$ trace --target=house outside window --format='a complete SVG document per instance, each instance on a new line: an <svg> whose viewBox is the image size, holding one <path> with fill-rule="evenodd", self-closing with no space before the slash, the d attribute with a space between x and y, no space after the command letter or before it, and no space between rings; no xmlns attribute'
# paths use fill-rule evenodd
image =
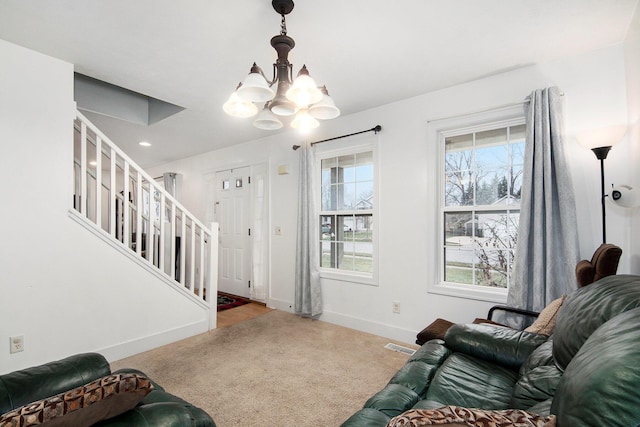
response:
<svg viewBox="0 0 640 427"><path fill-rule="evenodd" d="M328 277L337 274L339 279L370 283L375 274L374 226L375 188L374 153L371 144L348 151L328 152L319 154L320 186L320 200L319 225L320 265L321 275Z"/></svg>
<svg viewBox="0 0 640 427"><path fill-rule="evenodd" d="M440 216L439 224L440 232L440 288L448 288L456 295L474 297L491 295L504 298L511 281L518 231L524 157L525 131L524 116L471 126L460 126L437 132L441 155Z"/></svg>

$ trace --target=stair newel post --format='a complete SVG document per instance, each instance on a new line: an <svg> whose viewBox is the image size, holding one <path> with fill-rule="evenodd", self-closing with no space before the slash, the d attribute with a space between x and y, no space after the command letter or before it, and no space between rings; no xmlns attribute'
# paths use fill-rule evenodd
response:
<svg viewBox="0 0 640 427"><path fill-rule="evenodd" d="M219 224L216 222L209 223L209 228L211 232L208 244L209 248L208 255L208 278L207 282L206 293L208 296L207 301L210 308L210 329L215 329L217 326L217 300L218 278L218 266L219 236Z"/></svg>
<svg viewBox="0 0 640 427"><path fill-rule="evenodd" d="M198 295L203 301L205 298L203 291L204 289L205 265L206 267L205 260L205 232L204 228L200 228L200 253L199 266L198 289Z"/></svg>

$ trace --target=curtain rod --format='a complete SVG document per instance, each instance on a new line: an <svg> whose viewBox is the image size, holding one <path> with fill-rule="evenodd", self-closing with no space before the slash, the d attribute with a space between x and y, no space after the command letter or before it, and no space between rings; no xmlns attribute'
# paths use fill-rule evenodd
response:
<svg viewBox="0 0 640 427"><path fill-rule="evenodd" d="M437 121L446 120L454 118L469 116L506 108L514 107L519 105L523 105L529 103L531 99L530 96L526 96L523 101L503 104L495 107L479 110L477 110L467 113L455 115L439 118L431 119L427 121L429 123ZM560 92L559 96L565 96L564 92Z"/></svg>
<svg viewBox="0 0 640 427"><path fill-rule="evenodd" d="M381 125L376 125L376 126L370 129L365 130L358 132L353 133L340 136L322 140L313 142L309 145L313 146L313 145L334 140L343 138L360 134L368 132L375 132L376 134L382 130L382 129ZM293 145L293 150L297 150L301 146L299 145Z"/></svg>

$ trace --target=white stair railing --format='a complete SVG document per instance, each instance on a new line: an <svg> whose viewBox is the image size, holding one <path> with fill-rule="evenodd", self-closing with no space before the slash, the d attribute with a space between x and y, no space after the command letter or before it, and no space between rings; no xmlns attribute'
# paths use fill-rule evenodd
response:
<svg viewBox="0 0 640 427"><path fill-rule="evenodd" d="M163 188L163 184L152 178L133 161L81 113L77 110L74 124L74 191L73 206L76 212L103 233L118 242L141 260L199 300L212 306L211 301L216 299L217 289L217 225L208 229Z"/></svg>

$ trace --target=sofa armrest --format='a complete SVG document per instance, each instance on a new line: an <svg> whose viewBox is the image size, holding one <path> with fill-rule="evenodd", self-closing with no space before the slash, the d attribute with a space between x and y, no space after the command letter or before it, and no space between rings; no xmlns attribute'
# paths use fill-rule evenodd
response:
<svg viewBox="0 0 640 427"><path fill-rule="evenodd" d="M486 318L491 321L494 321L493 316L496 311L506 312L507 313L516 314L522 316L525 320L527 326L531 324L540 314L539 312L530 310L522 309L515 307L508 306L502 305L496 305L491 307Z"/></svg>
<svg viewBox="0 0 640 427"><path fill-rule="evenodd" d="M456 324L449 329L445 336L446 347L455 352L459 352L513 369L518 369L526 359L536 348L547 340L548 336L484 324Z"/></svg>
<svg viewBox="0 0 640 427"><path fill-rule="evenodd" d="M215 423L205 412L198 408L174 402L160 402L146 405L141 405L118 416L97 423L92 427L130 427L151 426L174 427L216 427Z"/></svg>
<svg viewBox="0 0 640 427"><path fill-rule="evenodd" d="M61 360L50 362L45 364L16 371L0 376L0 414L8 412L31 402L36 401L79 387L96 379L111 374L108 362L102 355L95 353L85 353L71 356Z"/></svg>

